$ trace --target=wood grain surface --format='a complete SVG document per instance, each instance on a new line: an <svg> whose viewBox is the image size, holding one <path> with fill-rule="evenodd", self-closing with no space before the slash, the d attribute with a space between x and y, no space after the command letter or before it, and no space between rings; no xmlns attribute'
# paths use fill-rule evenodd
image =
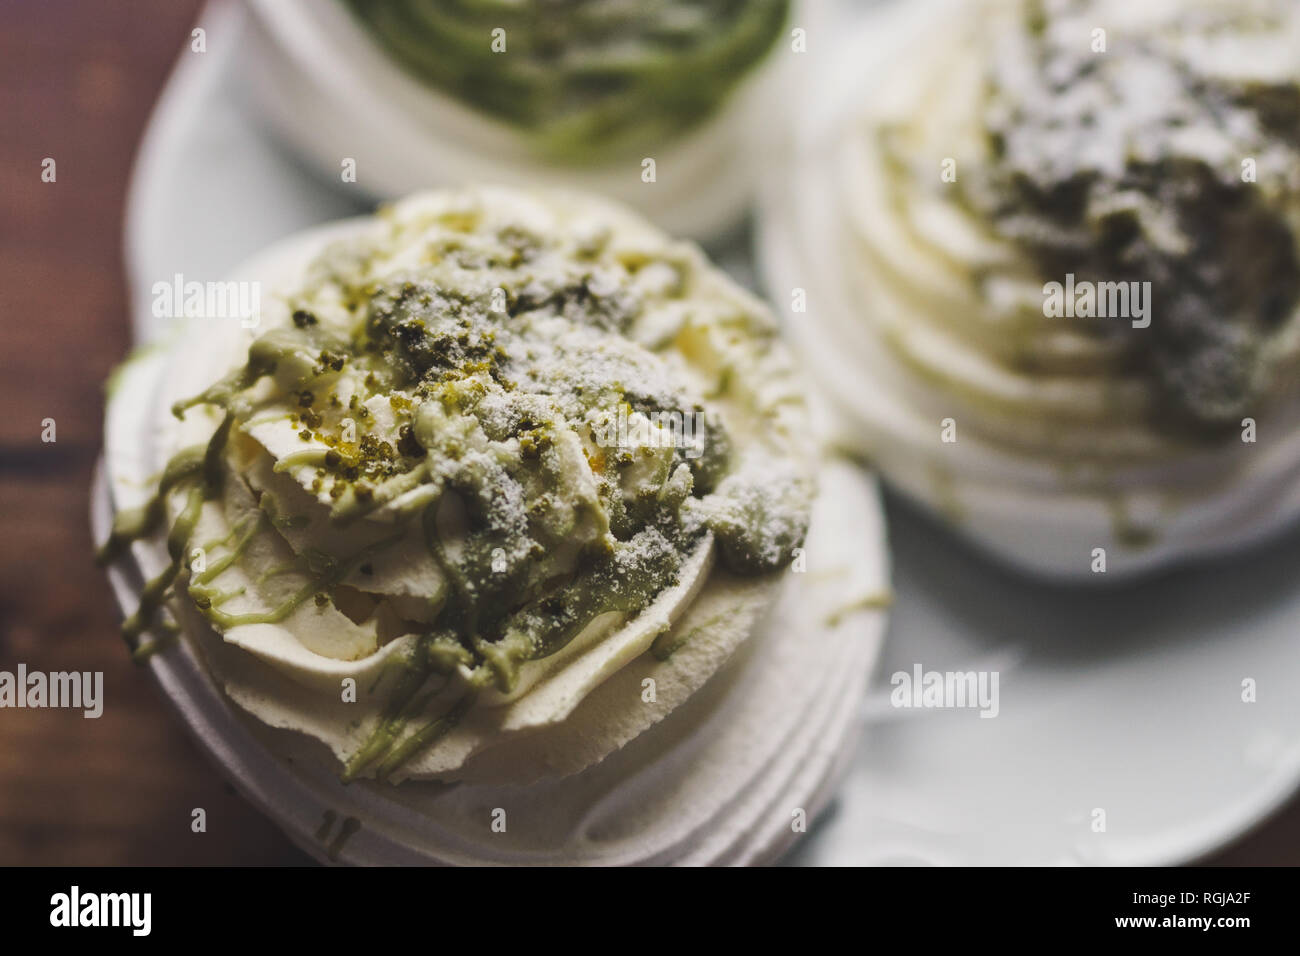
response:
<svg viewBox="0 0 1300 956"><path fill-rule="evenodd" d="M62 710L0 710L0 864L301 864L309 862L271 823L236 795L201 754L146 673L127 661L107 584L92 560L87 507L90 474L100 443L103 380L129 346L121 243L123 200L132 161L148 115L199 9L194 0L4 0L0 4L0 369L3 402L0 418L0 668L103 671L107 705L98 721ZM1300 801L1208 863L1266 865L1300 863ZM41 183L40 169L45 156L57 161L57 183ZM191 833L191 810L206 809L207 833ZM57 442L41 442L42 419L56 420Z"/></svg>
<svg viewBox="0 0 1300 956"><path fill-rule="evenodd" d="M0 356L4 412L0 416L0 511L4 525L0 565L0 668L103 671L106 706L99 720L66 710L0 710L0 864L300 864L310 862L275 827L242 799L207 762L146 672L130 663L116 629L112 599L101 572L92 564L87 489L101 439L103 380L129 346L121 242L123 203L130 167L150 110L200 6L193 0L7 0L0 5L0 97ZM57 182L42 184L39 171L44 157L56 159ZM207 812L207 833L191 832L191 811L200 806ZM55 419L57 442L41 442L41 421Z"/></svg>

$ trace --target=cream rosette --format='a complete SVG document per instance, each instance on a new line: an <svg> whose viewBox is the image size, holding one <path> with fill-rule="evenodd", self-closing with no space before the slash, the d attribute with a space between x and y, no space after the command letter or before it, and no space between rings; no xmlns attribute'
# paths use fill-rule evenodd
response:
<svg viewBox="0 0 1300 956"><path fill-rule="evenodd" d="M470 5L418 0L247 0L250 16L241 75L248 93L275 130L331 181L339 182L344 159L355 161L354 189L386 201L423 189L472 181L591 190L625 203L673 234L703 240L718 238L737 227L752 199L763 141L791 62L790 0L662 0L640 4L590 0L556 6L510 3Z"/></svg>
<svg viewBox="0 0 1300 956"><path fill-rule="evenodd" d="M104 527L128 638L161 672L184 712L256 799L317 853L304 812L355 816L365 834L343 858L359 861L753 862L769 858L793 838L790 820L823 804L856 724L856 706L880 635L884 540L868 480L842 465L822 465L801 390L765 308L710 265L694 246L673 241L623 209L582 195L486 188L416 195L374 217L316 230L266 251L235 277L263 288L258 327L211 319L188 323L170 343L125 365L109 402ZM515 808L517 837L476 842L472 820L486 799ZM216 690L247 715L233 723ZM618 839L591 836L596 819ZM261 749L288 763L268 770ZM618 795L616 813L592 805Z"/></svg>
<svg viewBox="0 0 1300 956"><path fill-rule="evenodd" d="M807 114L765 196L761 246L769 292L790 306L793 335L833 397L844 441L876 463L891 482L1007 561L1038 573L1099 579L1240 547L1283 525L1300 511L1300 426L1297 389L1300 198L1293 107L1300 84L1300 19L1292 5L1271 0L1069 4L1023 0L929 1L895 6L872 17L819 79Z"/></svg>

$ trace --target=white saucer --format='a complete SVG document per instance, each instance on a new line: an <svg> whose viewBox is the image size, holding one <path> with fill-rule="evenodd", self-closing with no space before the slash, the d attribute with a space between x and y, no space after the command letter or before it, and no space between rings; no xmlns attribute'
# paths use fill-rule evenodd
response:
<svg viewBox="0 0 1300 956"><path fill-rule="evenodd" d="M1300 662L1293 643L1300 628L1300 592L1291 569L1300 564L1300 534L1234 559L1117 589L1077 591L1029 582L997 568L902 503L889 501L896 601L875 692L863 705L867 729L832 813L795 851L789 862L804 864L935 863L955 864L1174 863L1204 855L1242 832L1286 799L1300 779ZM186 53L155 114L139 159L129 204L127 244L137 332L144 340L159 330L149 311L151 284L178 271L193 279L216 279L250 253L305 226L358 212L357 201L311 175L261 136L253 120L232 101L230 78L239 25L238 7L218 3L203 14L209 53ZM888 703L888 676L920 663L925 670L1000 670L1000 716L987 721L972 711L896 710ZM747 282L749 265L737 249L714 257ZM1258 703L1241 703L1241 682L1250 677L1258 683ZM1106 833L1092 831L1093 810L1106 810Z"/></svg>

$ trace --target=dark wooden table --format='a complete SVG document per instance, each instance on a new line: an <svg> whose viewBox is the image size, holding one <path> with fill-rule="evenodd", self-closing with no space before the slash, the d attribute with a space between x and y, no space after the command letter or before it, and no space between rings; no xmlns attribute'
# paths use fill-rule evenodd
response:
<svg viewBox="0 0 1300 956"><path fill-rule="evenodd" d="M300 864L308 861L270 822L239 798L207 762L144 671L130 664L117 632L108 585L92 561L86 494L100 442L103 380L129 346L121 243L123 200L130 167L147 115L198 12L197 0L5 0L0 7L0 96L0 355L3 402L0 406L0 568L0 669L13 670L20 661L35 669L104 671L106 708L98 721L60 710L0 710L0 864ZM1297 800L1271 822L1209 862L1226 864L1300 864L1300 804ZM189 815L196 806L207 810L207 833L192 834ZM57 182L40 181L43 158L57 160ZM41 442L42 420L55 419L57 442Z"/></svg>

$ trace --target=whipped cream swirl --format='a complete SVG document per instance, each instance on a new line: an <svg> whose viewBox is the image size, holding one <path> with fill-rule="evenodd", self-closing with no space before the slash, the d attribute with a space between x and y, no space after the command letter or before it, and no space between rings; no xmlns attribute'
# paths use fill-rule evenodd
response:
<svg viewBox="0 0 1300 956"><path fill-rule="evenodd" d="M347 777L443 777L514 732L554 725L622 664L648 651L666 658L692 636L673 625L700 600L719 603L714 628L727 625L727 608L749 622L804 539L814 487L801 399L764 307L712 268L692 245L676 243L616 207L579 196L484 188L414 197L363 223L275 282L277 298L252 341L216 326L178 344L171 388L208 377L212 385L174 404L175 420L160 427L171 455L152 499L118 515L102 556L110 560L139 538L165 536L173 563L146 585L139 609L123 626L131 640L162 624L221 636L211 655L243 654L223 664L231 697L271 726L302 730L328 745Z"/></svg>

